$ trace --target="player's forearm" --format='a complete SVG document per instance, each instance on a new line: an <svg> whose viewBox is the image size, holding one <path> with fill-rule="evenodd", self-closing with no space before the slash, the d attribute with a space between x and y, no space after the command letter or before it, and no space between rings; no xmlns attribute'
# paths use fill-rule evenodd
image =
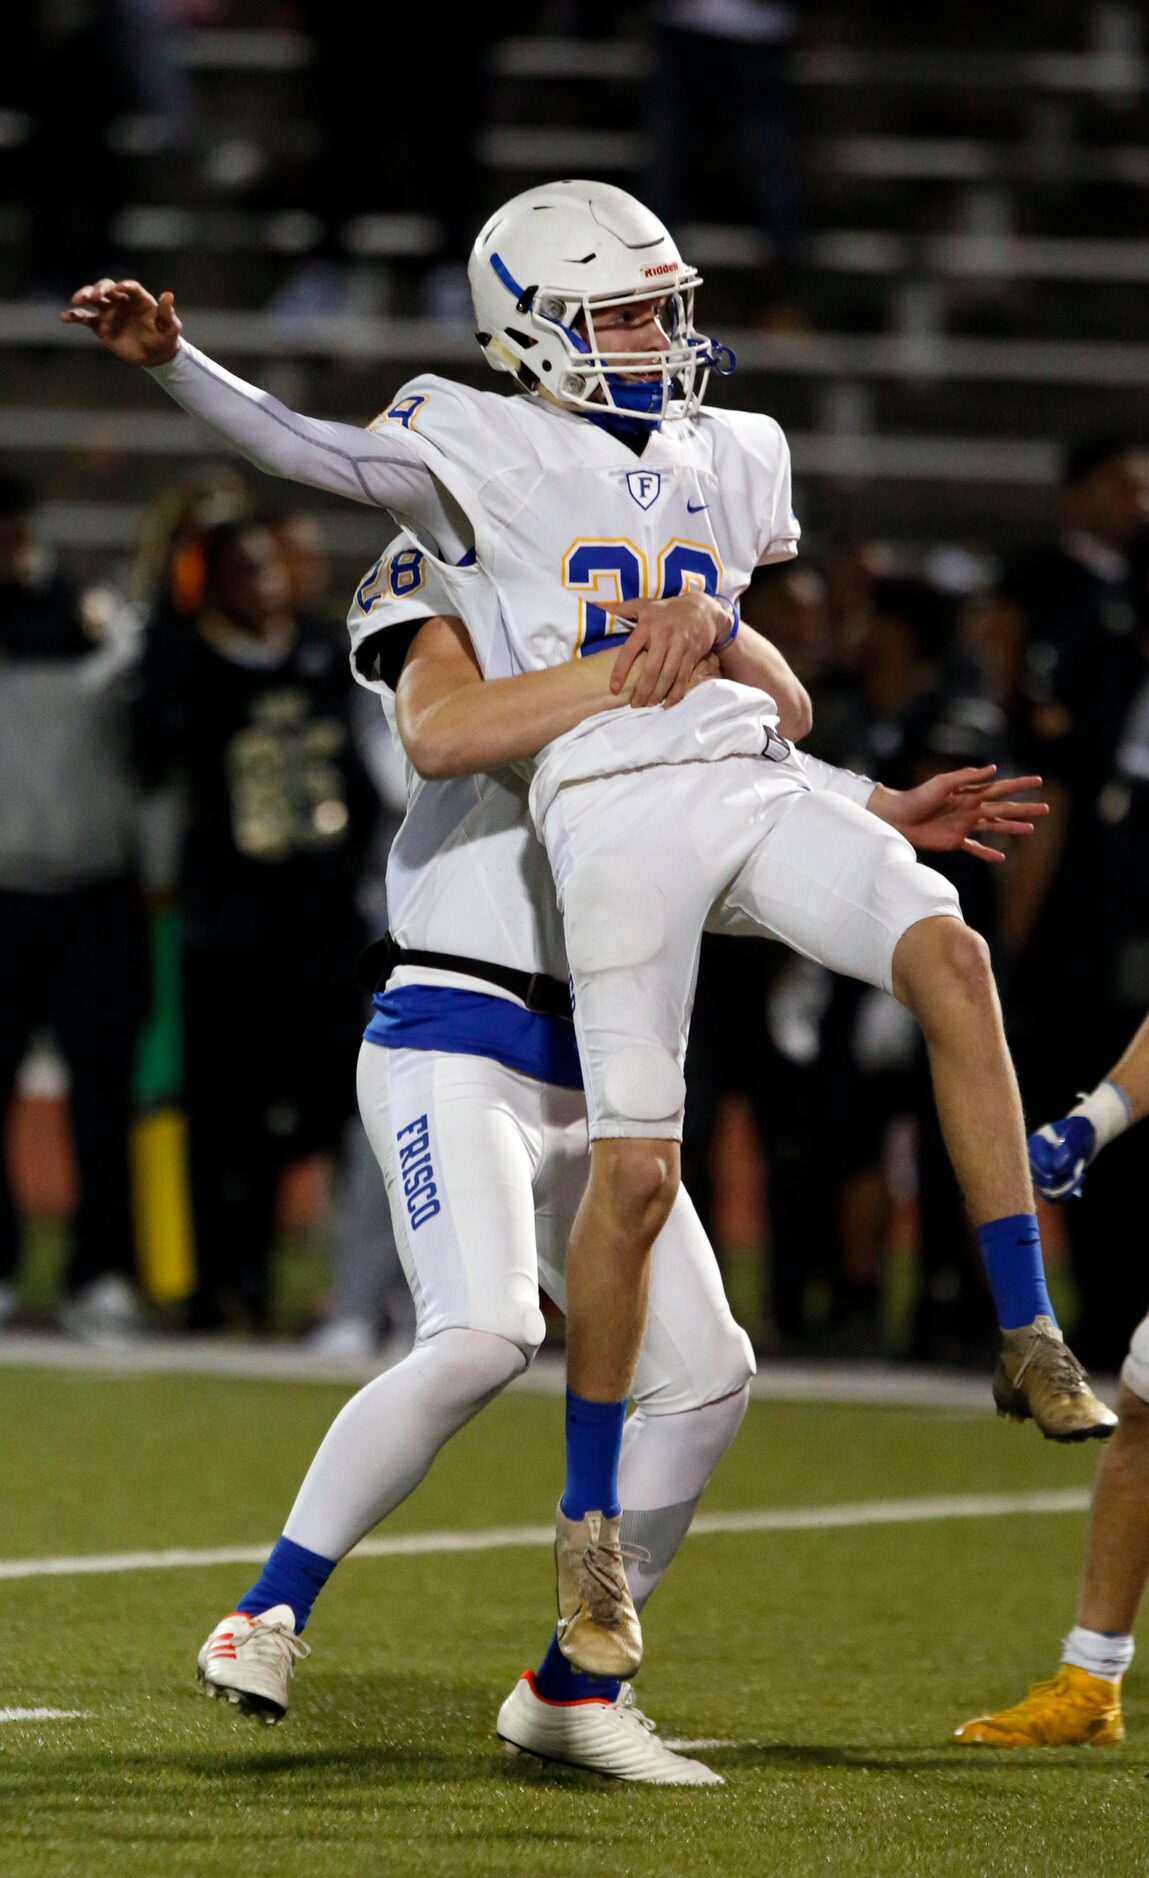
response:
<svg viewBox="0 0 1149 1878"><path fill-rule="evenodd" d="M779 714L778 730L784 736L794 741L808 734L813 722L813 712L810 697L777 647L745 622L732 643L719 654L723 676L765 692L773 698Z"/></svg>
<svg viewBox="0 0 1149 1878"><path fill-rule="evenodd" d="M864 804L869 811L892 826L899 827L898 802L905 792L892 789L880 783L869 783L870 792Z"/></svg>
<svg viewBox="0 0 1149 1878"><path fill-rule="evenodd" d="M397 719L403 747L419 775L437 780L480 773L534 757L547 743L603 711L628 706L640 666L636 666L621 694L610 693L612 659L601 655L506 679L469 681L428 697L424 686L414 696L401 679L397 695Z"/></svg>
<svg viewBox="0 0 1149 1878"><path fill-rule="evenodd" d="M269 394L230 373L183 340L171 362L149 369L149 376L184 409L211 427L264 472L327 490L364 504L373 504L418 517L431 485L430 474L399 437L382 436L352 425L312 419L295 412Z"/></svg>
<svg viewBox="0 0 1149 1878"><path fill-rule="evenodd" d="M1146 1016L1119 1060L1109 1072L1106 1080L1118 1085L1127 1098L1132 1112L1132 1120L1139 1121L1149 1114L1149 1017Z"/></svg>

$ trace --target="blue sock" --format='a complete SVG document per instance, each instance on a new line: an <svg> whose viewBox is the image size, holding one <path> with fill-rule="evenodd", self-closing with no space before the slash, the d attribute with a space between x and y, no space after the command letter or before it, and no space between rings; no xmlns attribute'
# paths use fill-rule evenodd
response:
<svg viewBox="0 0 1149 1878"><path fill-rule="evenodd" d="M282 1536L274 1546L256 1582L237 1603L236 1609L254 1618L279 1604L287 1604L294 1614L297 1633L302 1632L310 1615L313 1603L338 1562L309 1550Z"/></svg>
<svg viewBox="0 0 1149 1878"><path fill-rule="evenodd" d="M616 1701L622 1685L618 1680L591 1676L574 1668L561 1653L556 1633L552 1638L545 1656L534 1678L535 1691L546 1700L554 1702L570 1702L589 1699L600 1699L610 1702Z"/></svg>
<svg viewBox="0 0 1149 1878"><path fill-rule="evenodd" d="M566 1395L566 1483L561 1502L562 1511L570 1519L581 1519L587 1511L600 1511L607 1517L615 1517L621 1510L617 1494L617 1476L626 1402L601 1403L584 1400L568 1389Z"/></svg>
<svg viewBox="0 0 1149 1878"><path fill-rule="evenodd" d="M1009 1330L1028 1324L1038 1315L1047 1315L1056 1322L1046 1287L1040 1239L1036 1216L1030 1212L988 1222L977 1229L977 1235L1000 1327Z"/></svg>

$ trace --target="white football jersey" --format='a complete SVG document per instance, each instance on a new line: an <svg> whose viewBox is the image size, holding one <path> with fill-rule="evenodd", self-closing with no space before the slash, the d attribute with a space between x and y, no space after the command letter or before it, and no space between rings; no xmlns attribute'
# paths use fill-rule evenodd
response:
<svg viewBox="0 0 1149 1878"><path fill-rule="evenodd" d="M510 771L437 781L422 778L403 754L408 809L390 851L386 878L389 930L403 948L466 956L565 981L568 975L561 923L546 853L530 826L526 783ZM456 610L437 582L437 564L408 537L399 537L359 582L348 616L354 677L379 696L392 735L399 750L394 691L366 654L367 642L419 619ZM437 984L511 998L511 994L485 980L423 966L400 966L391 983Z"/></svg>
<svg viewBox="0 0 1149 1878"><path fill-rule="evenodd" d="M391 849L386 877L390 931L403 947L481 959L562 980L569 973L549 862L528 816L526 783L507 768L494 774L435 781L421 777L403 753L408 811ZM380 672L370 646L378 635L408 627L413 620L455 611L454 598L445 588L438 563L407 536L398 537L359 582L348 616L352 671L358 683L379 695L396 748L403 751L397 728L394 689ZM812 788L846 795L864 807L874 786L870 780L797 752ZM427 967L403 966L393 982L460 986L461 976ZM511 997L486 981L464 979L470 989ZM701 690L715 689L721 681L709 681Z"/></svg>
<svg viewBox="0 0 1149 1878"><path fill-rule="evenodd" d="M671 596L691 586L738 598L757 565L793 556L800 532L791 508L789 453L779 426L765 415L706 410L650 433L641 456L592 420L526 396L479 391L429 374L410 381L367 430L305 418L230 375L182 341L175 360L152 373L173 397L220 430L264 468L389 509L436 556L450 609L466 620L485 676L537 669L622 644L603 602ZM759 752L777 716L763 693L722 680L699 688L674 711L605 712L555 740L537 757L530 804L538 824L560 783L633 768Z"/></svg>
<svg viewBox="0 0 1149 1878"><path fill-rule="evenodd" d="M540 669L621 646L625 638L602 603L673 595L692 588L739 597L759 564L793 556L800 532L791 508L789 454L779 426L766 416L702 411L693 421L674 421L651 433L640 457L594 421L521 396L506 399L428 375L412 381L370 428L387 437L400 430L420 448L429 471L455 495L474 527L477 566L442 570L446 587L468 625L484 674ZM554 740L537 757L530 802L537 827L560 783L658 764L761 752L766 730L778 722L773 703L758 691L723 680L699 688L677 709L602 713ZM493 591L481 605L474 596L483 577Z"/></svg>

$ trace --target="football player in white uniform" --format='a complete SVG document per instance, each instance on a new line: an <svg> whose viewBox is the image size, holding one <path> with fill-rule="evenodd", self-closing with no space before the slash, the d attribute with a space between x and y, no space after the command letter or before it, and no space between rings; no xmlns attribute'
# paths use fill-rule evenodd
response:
<svg viewBox="0 0 1149 1878"><path fill-rule="evenodd" d="M435 717L430 691L436 666L454 670L461 633L439 618L430 564L413 542L399 542L359 583L350 619L355 676L379 694L394 733L397 678L406 658L399 708L430 780L407 762L408 811L390 852L387 879L392 934L376 954L380 986L357 1070L360 1113L387 1182L398 1247L418 1309L414 1352L355 1395L328 1432L261 1576L205 1642L198 1664L204 1688L271 1722L282 1718L311 1605L338 1560L415 1488L444 1442L529 1365L545 1336L538 1285L562 1306L567 1239L587 1174L587 1131L562 932L546 857L528 821L525 785L496 761L531 753L533 737L611 704L609 660L547 675L548 702L527 681L530 698L501 713L500 687L483 685L469 654L463 655L479 689L462 723ZM625 1534L634 1600L641 1605L676 1552L706 1481L742 1421L754 1362L748 1341L730 1314L713 1254L685 1193L681 1192L653 1251L650 1311L621 1465L628 1510ZM710 1770L665 1748L620 1681L579 1676L553 1644L536 1673L522 1677L500 1710L498 1732L512 1746L625 1779L680 1784L721 1784Z"/></svg>
<svg viewBox="0 0 1149 1878"><path fill-rule="evenodd" d="M444 1441L529 1363L543 1336L538 1277L561 1304L566 1240L587 1173L586 1113L571 1021L565 950L548 865L526 815L526 788L505 765L589 713L627 705L637 677L612 695L608 660L485 685L459 621L436 617L435 575L410 539L396 542L360 583L349 620L355 676L374 691L425 774L407 760L409 811L392 851L388 881L393 931L377 954L380 983L358 1070L361 1113L388 1183L398 1240L419 1313L417 1351L354 1397L326 1437L262 1575L206 1641L199 1662L204 1687L271 1721L281 1718L310 1606L338 1560L413 1488ZM753 1358L725 1303L712 1254L682 1193L652 1252L651 1304L621 1464L630 1583L639 1608L676 1551L706 1480L741 1422ZM538 1670L521 1678L499 1712L498 1731L513 1746L631 1780L702 1784L710 1771L665 1749L618 1682L579 1675L553 1643ZM902 795L806 758L813 786L841 791L931 846L959 847L996 859L974 831L1027 828L1034 806L1002 801L1010 786L985 771L960 771ZM803 692L764 640L755 650L792 729L809 714ZM478 778L467 774L479 763L499 768Z"/></svg>
<svg viewBox="0 0 1149 1878"><path fill-rule="evenodd" d="M916 861L909 844L845 797L811 789L767 699L739 679L737 661L723 677L698 686L676 708L597 713L550 740L535 759L529 807L550 859L563 917L592 1142L590 1177L568 1254L567 1475L556 1536L562 1652L584 1672L628 1676L641 1661L641 1633L621 1570L616 1476L625 1408L645 1319L650 1250L677 1194L685 1045L701 928L770 933L820 962L894 993L923 1025L944 1136L981 1245L1004 1339L993 1388L998 1407L1061 1441L1108 1435L1114 1422L1065 1346L1046 1293L1021 1109L985 944L964 924L952 886ZM599 183L567 182L525 192L493 215L476 240L470 273L479 340L494 369L513 374L525 396L502 398L430 376L411 381L368 430L306 419L222 370L182 340L172 298L109 279L78 291L68 314L124 358L148 366L167 391L266 468L389 509L438 560L438 574L487 678L539 671L620 645L623 614L641 651L660 603L693 590L716 596L728 621L724 643L737 652L738 600L756 566L796 552L787 447L773 419L703 407L707 377L733 361L693 326L695 275L658 219L627 194Z"/></svg>
<svg viewBox="0 0 1149 1878"><path fill-rule="evenodd" d="M1034 1685L1021 1701L1003 1710L974 1717L956 1730L954 1740L964 1744L1010 1747L1118 1744L1125 1736L1120 1687L1134 1656L1133 1626L1149 1579L1149 1316L1136 1327L1121 1374L1117 1430L1105 1450L1097 1473L1075 1624L1064 1638L1057 1674ZM1036 1188L1052 1201L1080 1194L1087 1168L1108 1143L1149 1114L1149 1020L1145 1019L1108 1075L1065 1116L1036 1130L1028 1141Z"/></svg>

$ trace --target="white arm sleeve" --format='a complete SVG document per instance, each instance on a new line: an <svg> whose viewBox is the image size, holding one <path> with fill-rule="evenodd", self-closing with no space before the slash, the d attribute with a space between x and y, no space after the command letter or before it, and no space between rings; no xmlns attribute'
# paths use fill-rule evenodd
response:
<svg viewBox="0 0 1149 1878"><path fill-rule="evenodd" d="M423 531L446 557L456 560L468 545L448 515L440 484L401 425L378 432L338 422L315 420L296 413L268 393L239 379L182 339L174 359L147 372L186 411L205 422L265 472L319 488L364 504L386 508L401 522Z"/></svg>
<svg viewBox="0 0 1149 1878"><path fill-rule="evenodd" d="M876 785L873 780L851 771L835 766L795 748L795 753L805 770L812 789L842 795L858 803L862 808L866 808Z"/></svg>

